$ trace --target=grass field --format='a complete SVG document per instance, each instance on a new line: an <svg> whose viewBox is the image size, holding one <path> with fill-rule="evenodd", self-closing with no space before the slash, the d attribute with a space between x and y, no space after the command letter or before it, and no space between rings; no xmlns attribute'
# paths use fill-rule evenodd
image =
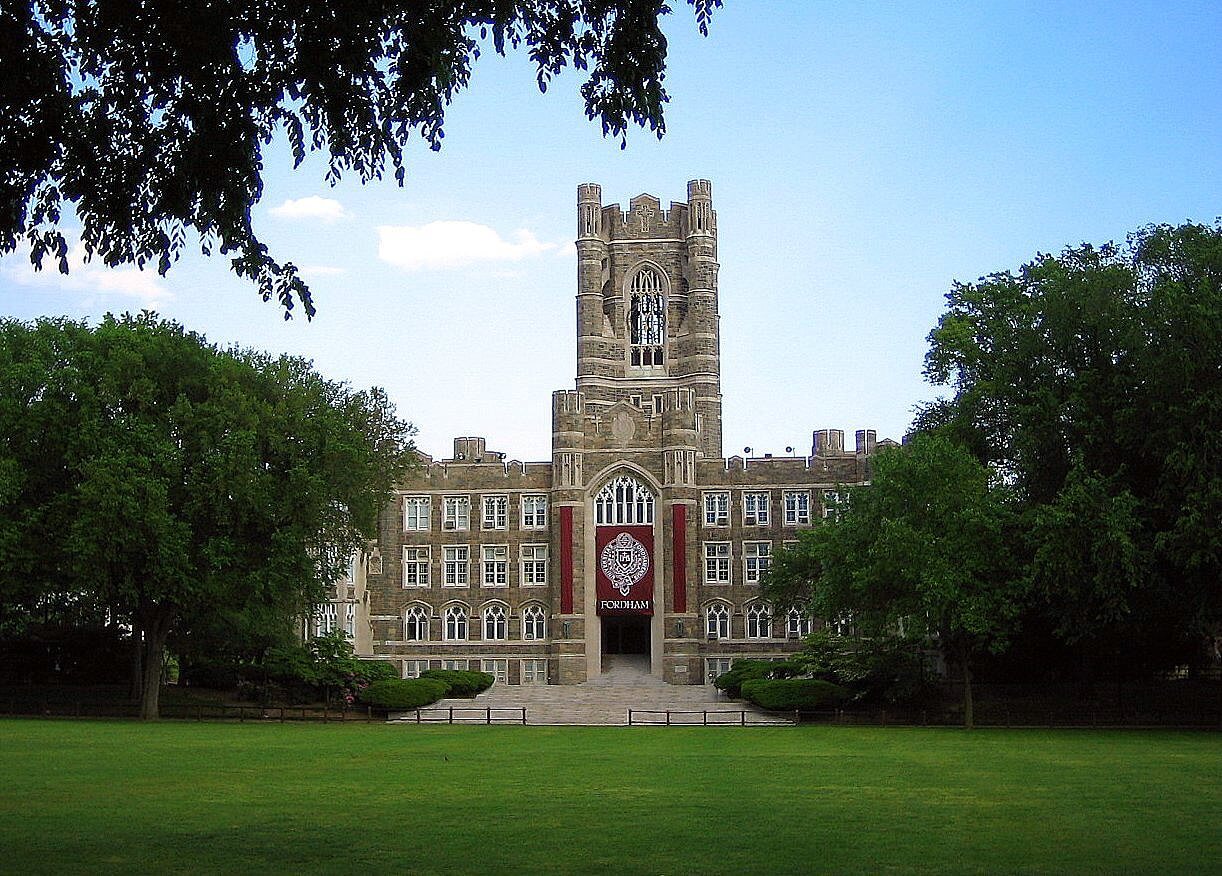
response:
<svg viewBox="0 0 1222 876"><path fill-rule="evenodd" d="M394 727L381 725L248 725L0 720L0 872L201 871L719 873L880 872L1222 873L1222 735L1190 732L984 731L844 727L702 728Z"/></svg>

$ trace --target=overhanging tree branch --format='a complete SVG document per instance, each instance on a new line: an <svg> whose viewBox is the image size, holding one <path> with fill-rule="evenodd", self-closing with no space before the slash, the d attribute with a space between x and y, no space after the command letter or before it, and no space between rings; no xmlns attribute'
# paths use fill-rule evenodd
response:
<svg viewBox="0 0 1222 876"><path fill-rule="evenodd" d="M203 251L229 255L234 272L255 283L264 300L278 300L287 319L299 304L309 318L315 311L310 291L293 264L276 259L253 231L250 212L262 196L265 149L280 132L287 137L296 167L310 151L327 152L329 183L353 173L364 183L390 172L401 186L405 176L403 149L414 135L436 150L443 142L445 109L470 80L472 66L489 40L497 53L524 49L534 64L540 90L568 66L587 72L582 92L587 116L624 144L630 124L664 134L666 43L658 21L671 10L663 0L453 0L441 3L297 0L163 2L159 0L26 0L0 8L0 254L26 246L37 269L49 260L66 274L68 247L60 225L66 207L76 211L85 252L110 264L154 265L163 275L184 249L187 229L200 235ZM688 0L703 35L721 0Z"/></svg>

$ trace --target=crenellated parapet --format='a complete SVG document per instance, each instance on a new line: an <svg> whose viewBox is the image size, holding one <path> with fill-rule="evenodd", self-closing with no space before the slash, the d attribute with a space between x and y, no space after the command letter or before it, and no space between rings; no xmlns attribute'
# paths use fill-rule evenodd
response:
<svg viewBox="0 0 1222 876"><path fill-rule="evenodd" d="M601 237L602 227L601 187L593 183L585 183L578 186L578 218L577 241L582 241Z"/></svg>
<svg viewBox="0 0 1222 876"><path fill-rule="evenodd" d="M695 450L698 446L697 429L697 395L695 389L675 388L661 394L662 403L662 442L665 447L690 447Z"/></svg>
<svg viewBox="0 0 1222 876"><path fill-rule="evenodd" d="M584 424L585 408L584 393L574 390L562 390L553 392L552 401L552 414L553 448L578 446L582 443Z"/></svg>
<svg viewBox="0 0 1222 876"><path fill-rule="evenodd" d="M622 210L618 204L605 206L601 215L606 239L614 241L653 239L659 238L680 239L685 234L687 204L672 202L669 209L663 210L659 199L650 194L641 194L631 199L627 211Z"/></svg>
<svg viewBox="0 0 1222 876"><path fill-rule="evenodd" d="M701 237L716 237L716 215L712 208L712 186L710 180L690 180L687 185L688 197L685 234L690 238Z"/></svg>

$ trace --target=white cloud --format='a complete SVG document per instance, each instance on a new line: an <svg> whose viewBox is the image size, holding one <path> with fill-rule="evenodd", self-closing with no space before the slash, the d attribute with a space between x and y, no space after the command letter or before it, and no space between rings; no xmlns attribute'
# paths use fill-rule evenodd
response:
<svg viewBox="0 0 1222 876"><path fill-rule="evenodd" d="M57 261L50 257L44 259L42 271L35 271L28 259L28 250L23 249L4 260L3 271L5 278L19 285L56 291L79 292L108 296L123 296L136 299L142 307L152 307L173 297L172 293L154 269L142 270L131 264L110 268L100 262L86 261L83 244L77 242L70 249L67 258L70 273L66 275L59 273Z"/></svg>
<svg viewBox="0 0 1222 876"><path fill-rule="evenodd" d="M287 199L281 204L269 210L270 214L278 218L290 220L312 219L327 223L332 223L345 219L350 215L338 200L316 196L309 196L298 199Z"/></svg>
<svg viewBox="0 0 1222 876"><path fill-rule="evenodd" d="M436 221L420 226L379 226L379 256L383 261L409 271L459 267L479 262L518 261L555 249L557 244L539 241L532 232L524 229L514 232L510 241L502 238L498 232L488 226L466 221Z"/></svg>

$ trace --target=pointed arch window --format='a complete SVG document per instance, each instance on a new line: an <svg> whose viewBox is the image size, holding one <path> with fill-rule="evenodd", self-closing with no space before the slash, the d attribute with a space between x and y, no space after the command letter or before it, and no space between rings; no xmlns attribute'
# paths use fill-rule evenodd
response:
<svg viewBox="0 0 1222 876"><path fill-rule="evenodd" d="M429 611L424 607L415 605L408 608L405 614L405 641L429 641Z"/></svg>
<svg viewBox="0 0 1222 876"><path fill-rule="evenodd" d="M595 499L596 525L651 525L654 519L654 497L648 489L634 478L628 475L622 475L610 481L600 490Z"/></svg>
<svg viewBox="0 0 1222 876"><path fill-rule="evenodd" d="M535 604L525 607L522 612L523 628L523 640L542 640L546 638L546 612L542 606Z"/></svg>
<svg viewBox="0 0 1222 876"><path fill-rule="evenodd" d="M748 607L746 613L746 621L747 637L754 639L763 639L772 637L771 622L771 610L766 604L755 602Z"/></svg>
<svg viewBox="0 0 1222 876"><path fill-rule="evenodd" d="M468 638L468 614L466 608L460 605L453 605L446 608L444 614L444 624L445 640L450 641L462 641Z"/></svg>
<svg viewBox="0 0 1222 876"><path fill-rule="evenodd" d="M507 638L507 614L504 606L498 603L494 603L485 608L483 614L483 639L488 640L503 640Z"/></svg>
<svg viewBox="0 0 1222 876"><path fill-rule="evenodd" d="M640 269L632 279L630 288L629 327L631 365L658 368L664 364L664 356L666 325L666 308L663 278L656 268L646 265Z"/></svg>

